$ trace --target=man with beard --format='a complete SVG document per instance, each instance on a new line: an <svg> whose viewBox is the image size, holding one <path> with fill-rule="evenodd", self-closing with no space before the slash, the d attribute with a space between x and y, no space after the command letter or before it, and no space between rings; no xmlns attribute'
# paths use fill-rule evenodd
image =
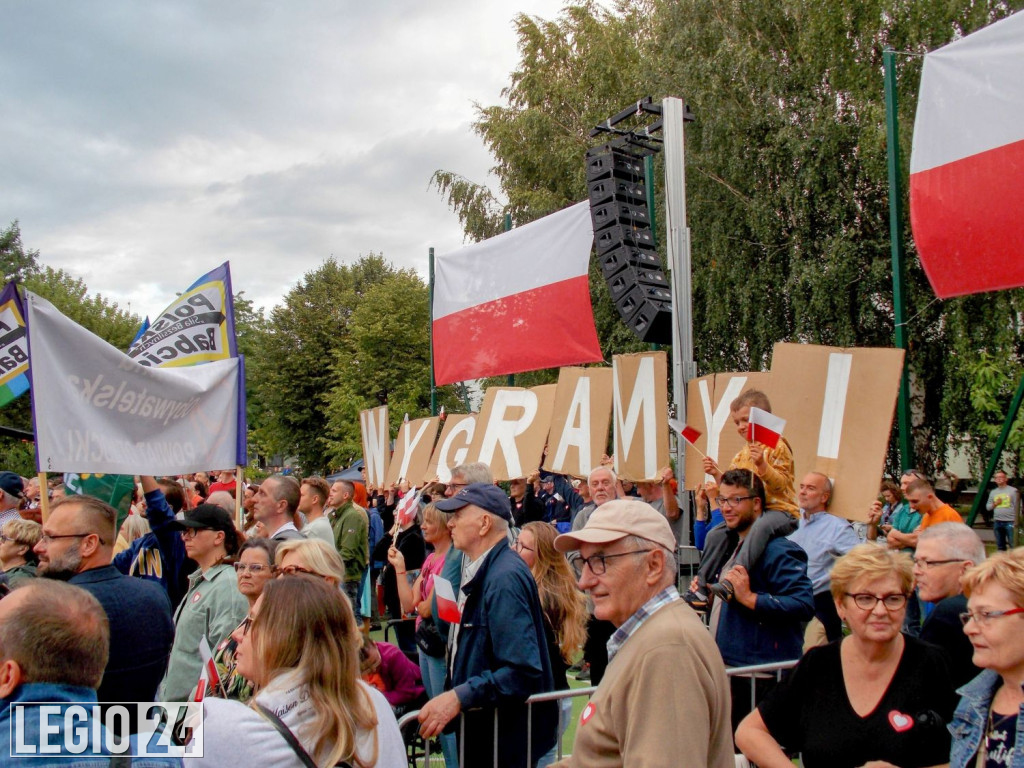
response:
<svg viewBox="0 0 1024 768"><path fill-rule="evenodd" d="M43 536L33 549L39 557L37 574L42 577L66 581L90 592L104 608L110 624L110 655L97 695L100 702L147 702L155 700L157 687L165 672L174 634L170 603L166 592L157 584L147 580L125 576L111 565L117 511L112 507L90 496L71 496L56 502L43 526Z"/></svg>

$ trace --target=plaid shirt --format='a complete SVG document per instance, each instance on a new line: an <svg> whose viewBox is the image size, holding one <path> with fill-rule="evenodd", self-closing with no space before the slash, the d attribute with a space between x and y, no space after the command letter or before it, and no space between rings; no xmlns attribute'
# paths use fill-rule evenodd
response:
<svg viewBox="0 0 1024 768"><path fill-rule="evenodd" d="M616 630L607 643L608 659L609 663L632 635L656 612L663 607L673 602L681 599L675 586L669 586L657 593L645 603Z"/></svg>

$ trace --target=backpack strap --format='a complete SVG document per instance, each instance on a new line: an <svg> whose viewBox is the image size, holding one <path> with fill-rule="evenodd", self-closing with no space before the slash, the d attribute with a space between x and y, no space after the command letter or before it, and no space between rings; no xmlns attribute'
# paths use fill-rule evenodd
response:
<svg viewBox="0 0 1024 768"><path fill-rule="evenodd" d="M294 734L275 713L257 702L253 702L256 711L272 724L293 750L306 768L318 768L316 763L298 741ZM343 761L337 764L338 768L351 768L349 763Z"/></svg>

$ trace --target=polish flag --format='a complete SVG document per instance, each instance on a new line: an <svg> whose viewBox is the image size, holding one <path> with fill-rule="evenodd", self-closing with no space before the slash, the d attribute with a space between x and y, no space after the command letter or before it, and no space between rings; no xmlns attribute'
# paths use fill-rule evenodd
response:
<svg viewBox="0 0 1024 768"><path fill-rule="evenodd" d="M421 493L417 489L413 488L399 501L395 514L396 521L401 525L407 524L414 520L418 509Z"/></svg>
<svg viewBox="0 0 1024 768"><path fill-rule="evenodd" d="M749 414L747 437L748 442L758 442L772 449L776 447L783 434L786 421L773 414L756 407L750 407Z"/></svg>
<svg viewBox="0 0 1024 768"><path fill-rule="evenodd" d="M914 238L925 272L938 298L1024 286L1024 127L1024 13L1018 13L925 55L914 129L910 172L910 215Z"/></svg>
<svg viewBox="0 0 1024 768"><path fill-rule="evenodd" d="M676 419L670 419L669 422L671 427L690 444L695 446L698 439L702 436L702 432L693 427L683 423Z"/></svg>
<svg viewBox="0 0 1024 768"><path fill-rule="evenodd" d="M455 624L459 623L461 619L461 615L451 582L439 576L435 576L433 581L434 587L434 593L437 600L438 612L439 618L451 624Z"/></svg>
<svg viewBox="0 0 1024 768"><path fill-rule="evenodd" d="M201 635L199 645L200 655L203 663L194 699L195 702L202 702L208 686L215 689L220 685L220 678L216 666L211 648L205 635Z"/></svg>
<svg viewBox="0 0 1024 768"><path fill-rule="evenodd" d="M441 385L465 380L603 360L594 323L589 291L588 272L593 233L588 201L582 203L436 259L432 315L435 383Z"/></svg>

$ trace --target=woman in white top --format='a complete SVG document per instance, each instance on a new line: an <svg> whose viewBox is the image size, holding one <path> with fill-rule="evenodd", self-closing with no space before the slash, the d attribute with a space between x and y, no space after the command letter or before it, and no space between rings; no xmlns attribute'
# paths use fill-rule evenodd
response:
<svg viewBox="0 0 1024 768"><path fill-rule="evenodd" d="M204 701L203 758L186 758L186 766L255 765L328 767L347 764L355 768L400 768L406 765L405 750L395 717L383 696L359 680L358 655L360 636L350 604L342 593L322 579L300 576L270 581L242 626L236 657L237 671L256 684L256 694L249 704L211 698ZM297 739L297 750L275 725L274 718Z"/></svg>

